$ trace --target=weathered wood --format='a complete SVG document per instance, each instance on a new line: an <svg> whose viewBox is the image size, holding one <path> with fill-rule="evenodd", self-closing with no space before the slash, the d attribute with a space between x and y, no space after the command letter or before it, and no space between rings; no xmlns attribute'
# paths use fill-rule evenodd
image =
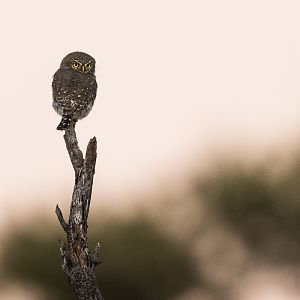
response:
<svg viewBox="0 0 300 300"><path fill-rule="evenodd" d="M91 198L94 173L97 155L97 142L95 137L90 140L87 148L85 158L84 158L77 141L75 129L74 128L75 124L71 124L71 126L65 131L64 138L67 150L69 154L75 173L75 182L70 209L69 220L67 224L59 207L57 206L55 211L59 221L67 236L67 243L60 241L60 251L62 258L62 268L75 292L79 300L104 300L97 283L95 272L95 267L99 262L100 244L97 243L94 251L90 254L87 241L87 224Z"/></svg>

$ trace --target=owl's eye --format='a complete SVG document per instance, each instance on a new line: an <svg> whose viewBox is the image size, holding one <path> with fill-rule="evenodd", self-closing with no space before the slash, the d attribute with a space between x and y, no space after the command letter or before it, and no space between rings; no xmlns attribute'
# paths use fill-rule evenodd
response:
<svg viewBox="0 0 300 300"><path fill-rule="evenodd" d="M72 66L75 70L76 69L79 67L79 63L75 62L73 64L72 62Z"/></svg>
<svg viewBox="0 0 300 300"><path fill-rule="evenodd" d="M90 65L92 64L88 63L86 64L85 65L86 69L90 70L92 66Z"/></svg>

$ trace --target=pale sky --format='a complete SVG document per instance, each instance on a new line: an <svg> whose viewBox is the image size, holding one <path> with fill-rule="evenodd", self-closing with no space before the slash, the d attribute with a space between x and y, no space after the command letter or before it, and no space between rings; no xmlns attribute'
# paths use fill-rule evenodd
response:
<svg viewBox="0 0 300 300"><path fill-rule="evenodd" d="M204 162L215 151L228 151L230 147L251 152L258 156L265 155L284 144L297 141L300 125L300 31L300 1L238 1L162 0L142 1L138 0L88 1L28 1L4 1L0 3L1 69L0 73L2 114L0 121L1 137L0 210L4 216L17 207L22 211L24 201L35 200L33 207L55 207L56 203L69 202L73 184L73 171L63 142L62 133L55 130L59 120L51 105L52 99L51 86L52 76L59 66L61 60L67 53L79 50L93 55L97 61L96 72L99 88L94 108L88 117L76 125L80 146L84 150L89 138L95 135L98 139L99 152L94 185L94 194L122 195L147 186L178 173L199 156ZM48 204L41 202L44 196L50 200Z"/></svg>

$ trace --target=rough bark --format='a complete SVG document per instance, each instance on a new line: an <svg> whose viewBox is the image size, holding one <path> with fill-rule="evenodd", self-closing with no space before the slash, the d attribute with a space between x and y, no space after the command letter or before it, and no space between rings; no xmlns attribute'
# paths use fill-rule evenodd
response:
<svg viewBox="0 0 300 300"><path fill-rule="evenodd" d="M75 124L71 124L71 126L65 131L64 138L67 150L75 172L75 182L70 209L69 222L65 222L63 215L57 204L56 209L56 214L61 225L67 235L67 242L60 241L60 251L62 258L62 268L75 292L79 300L104 300L97 283L95 272L95 268L99 261L100 244L97 243L94 251L90 254L87 241L87 224L90 205L97 153L97 142L95 137L90 140L87 147L85 159L78 145L75 129L74 128Z"/></svg>

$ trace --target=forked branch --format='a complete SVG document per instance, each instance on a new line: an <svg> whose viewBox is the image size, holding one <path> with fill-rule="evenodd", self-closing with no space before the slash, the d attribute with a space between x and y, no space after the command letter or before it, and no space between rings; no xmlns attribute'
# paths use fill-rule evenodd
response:
<svg viewBox="0 0 300 300"><path fill-rule="evenodd" d="M95 137L90 140L87 148L85 158L83 158L83 154L79 148L75 130L74 128L75 124L71 124L71 126L65 131L64 138L67 150L69 154L75 173L75 182L70 209L69 222L66 222L60 209L57 204L55 212L60 223L67 235L67 243L60 241L60 251L62 258L62 268L74 290L79 300L104 300L97 283L95 272L95 267L99 262L100 244L97 243L94 251L90 253L87 242L87 224L90 205L97 153L97 142Z"/></svg>

